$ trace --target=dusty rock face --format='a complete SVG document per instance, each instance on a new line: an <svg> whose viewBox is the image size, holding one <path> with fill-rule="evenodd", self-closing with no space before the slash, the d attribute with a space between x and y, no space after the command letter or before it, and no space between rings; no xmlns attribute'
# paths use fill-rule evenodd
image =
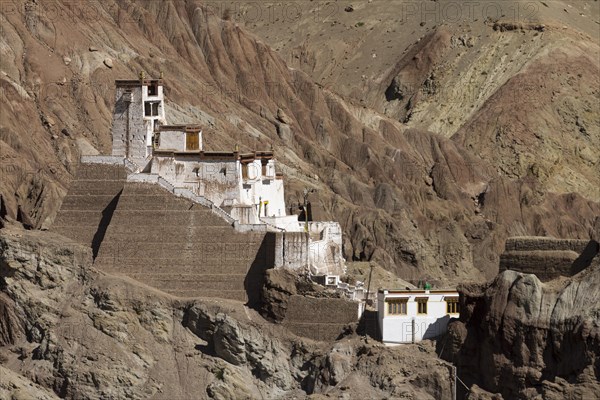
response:
<svg viewBox="0 0 600 400"><path fill-rule="evenodd" d="M297 337L281 326L272 324L238 302L219 300L188 300L178 299L132 281L106 275L91 268L91 250L50 232L26 231L9 226L0 231L0 383L0 398L90 398L170 398L174 399L231 398L304 398L326 393L353 398L380 398L392 396L410 396L416 399L450 399L449 364L437 359L432 348L414 346L392 349L354 337L331 344L314 342Z"/></svg>
<svg viewBox="0 0 600 400"><path fill-rule="evenodd" d="M580 398L594 398L600 393L598 356L600 352L600 260L597 256L592 265L572 278L543 283L533 275L528 275L511 271L502 272L492 283L479 285L466 285L459 288L461 295L461 320L450 324L445 351L442 356L456 363L461 378L469 385L475 383L485 390L501 394L506 398L532 398L540 395L545 399Z"/></svg>
<svg viewBox="0 0 600 400"><path fill-rule="evenodd" d="M263 287L261 298L261 312L265 317L275 321L282 321L288 308L289 298L293 295L297 294L296 282L297 276L291 272L286 270L271 269L265 272L265 283Z"/></svg>

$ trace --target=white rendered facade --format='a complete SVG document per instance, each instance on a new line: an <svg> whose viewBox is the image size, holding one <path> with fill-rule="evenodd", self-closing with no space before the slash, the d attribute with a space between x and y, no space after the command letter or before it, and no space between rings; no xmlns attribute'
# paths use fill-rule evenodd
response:
<svg viewBox="0 0 600 400"><path fill-rule="evenodd" d="M450 318L458 318L459 314L458 304L459 294L454 290L386 290L380 289L377 296L378 304L378 321L383 343L412 343L427 339L432 339L445 333Z"/></svg>

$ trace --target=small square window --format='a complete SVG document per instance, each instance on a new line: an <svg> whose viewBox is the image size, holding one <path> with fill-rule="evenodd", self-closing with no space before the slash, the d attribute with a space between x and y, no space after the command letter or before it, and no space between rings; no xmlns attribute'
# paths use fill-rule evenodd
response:
<svg viewBox="0 0 600 400"><path fill-rule="evenodd" d="M447 307L447 313L450 314L458 314L460 311L459 303L458 301L458 297L449 297L445 299Z"/></svg>
<svg viewBox="0 0 600 400"><path fill-rule="evenodd" d="M417 313L420 314L427 314L427 303L428 299L426 298L418 298L416 299L417 305Z"/></svg>
<svg viewBox="0 0 600 400"><path fill-rule="evenodd" d="M199 133L197 132L187 132L186 135L186 150L189 151L195 151L199 150Z"/></svg>
<svg viewBox="0 0 600 400"><path fill-rule="evenodd" d="M148 96L157 96L158 94L158 85L155 83L153 83L148 86L147 92Z"/></svg>
<svg viewBox="0 0 600 400"><path fill-rule="evenodd" d="M149 117L150 116L158 116L159 114L158 109L159 111L159 102L145 102L144 105L144 112L145 116Z"/></svg>
<svg viewBox="0 0 600 400"><path fill-rule="evenodd" d="M408 299L404 298L405 299L389 299L385 301L388 303L388 314L391 315L407 315L407 303Z"/></svg>

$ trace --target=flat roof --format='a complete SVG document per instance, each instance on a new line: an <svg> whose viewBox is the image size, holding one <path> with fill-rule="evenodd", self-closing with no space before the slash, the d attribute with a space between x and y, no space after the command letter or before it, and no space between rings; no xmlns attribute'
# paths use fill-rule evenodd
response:
<svg viewBox="0 0 600 400"><path fill-rule="evenodd" d="M409 294L424 294L428 292L429 294L442 293L458 293L456 289L431 289L427 290L423 289L383 289L381 288L377 290L380 294L386 291L390 294L400 294L404 293Z"/></svg>
<svg viewBox="0 0 600 400"><path fill-rule="evenodd" d="M155 149L153 154L160 156L168 156L181 155L186 156L199 155L201 159L224 159L239 160L245 163L249 163L260 157L256 157L256 152L240 154L238 151L211 151L197 150L187 151L168 149Z"/></svg>
<svg viewBox="0 0 600 400"><path fill-rule="evenodd" d="M137 79L133 80L115 80L115 84L117 87L128 86L146 86L152 84L163 85L164 80L160 79Z"/></svg>
<svg viewBox="0 0 600 400"><path fill-rule="evenodd" d="M159 131L178 131L193 132L197 132L201 130L201 126L197 124L180 124L176 125L159 125L158 128Z"/></svg>

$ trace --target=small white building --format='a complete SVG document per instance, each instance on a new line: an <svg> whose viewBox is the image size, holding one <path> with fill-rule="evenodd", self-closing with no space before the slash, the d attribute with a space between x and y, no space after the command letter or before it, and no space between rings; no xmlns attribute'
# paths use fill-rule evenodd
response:
<svg viewBox="0 0 600 400"><path fill-rule="evenodd" d="M378 304L378 319L381 336L384 343L394 344L403 343L412 343L427 339L431 339L439 336L446 332L448 321L452 318L459 318L459 293L455 290L428 290L408 289L404 290L386 289L380 289L377 296Z"/></svg>

